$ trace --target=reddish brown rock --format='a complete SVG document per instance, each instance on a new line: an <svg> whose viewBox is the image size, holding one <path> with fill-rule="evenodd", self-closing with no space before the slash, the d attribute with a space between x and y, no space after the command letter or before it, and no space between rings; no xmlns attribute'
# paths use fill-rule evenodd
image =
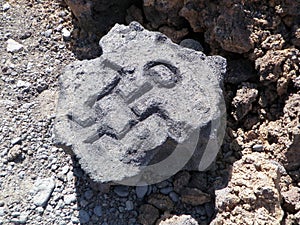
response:
<svg viewBox="0 0 300 225"><path fill-rule="evenodd" d="M141 206L139 210L139 214L138 221L143 225L150 225L154 224L159 217L159 210L153 206L149 204L145 204Z"/></svg>
<svg viewBox="0 0 300 225"><path fill-rule="evenodd" d="M201 205L203 204L211 201L211 198L209 194L205 193L200 190L196 188L184 188L181 192L181 196L182 202L190 205L195 206Z"/></svg>
<svg viewBox="0 0 300 225"><path fill-rule="evenodd" d="M174 186L174 191L178 193L180 193L183 188L187 186L191 177L191 175L186 171L182 171L180 172L175 175L173 184Z"/></svg>
<svg viewBox="0 0 300 225"><path fill-rule="evenodd" d="M244 11L244 7L242 3L238 4L231 4L227 2L210 2L202 0L198 1L186 0L184 6L180 12L180 15L186 18L195 32L205 32L205 37L207 42L211 44L215 43L220 45L224 50L239 53L243 53L247 52L253 48L254 44L250 37L251 33L247 26L247 17Z"/></svg>
<svg viewBox="0 0 300 225"><path fill-rule="evenodd" d="M236 95L233 100L232 104L235 110L233 113L233 115L236 120L240 120L244 118L248 113L248 112L252 110L252 104L256 99L258 95L258 91L253 84L245 83L244 83L242 87L239 89L237 91Z"/></svg>
<svg viewBox="0 0 300 225"><path fill-rule="evenodd" d="M284 214L281 208L281 199L279 183L280 179L279 166L264 158L262 153L252 153L252 154L243 156L241 160L237 161L233 164L232 176L227 188L224 190L220 190L216 191L216 205L219 212L211 224L213 225L230 224L253 224L253 220L258 224L281 224Z"/></svg>
<svg viewBox="0 0 300 225"><path fill-rule="evenodd" d="M173 209L174 205L172 201L168 196L160 194L153 194L149 196L148 203L152 204L153 205L157 208L163 211L171 211Z"/></svg>

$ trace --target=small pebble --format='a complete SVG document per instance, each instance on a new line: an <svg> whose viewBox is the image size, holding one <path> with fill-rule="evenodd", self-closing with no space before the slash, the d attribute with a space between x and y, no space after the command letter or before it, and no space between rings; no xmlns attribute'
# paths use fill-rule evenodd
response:
<svg viewBox="0 0 300 225"><path fill-rule="evenodd" d="M64 40L69 40L71 36L71 32L65 28L63 28L62 31L62 35Z"/></svg>
<svg viewBox="0 0 300 225"><path fill-rule="evenodd" d="M173 187L168 187L160 189L160 191L162 194L167 195L171 192L173 191Z"/></svg>
<svg viewBox="0 0 300 225"><path fill-rule="evenodd" d="M259 151L259 152L263 150L263 145L259 144L256 144L252 147L253 151Z"/></svg>
<svg viewBox="0 0 300 225"><path fill-rule="evenodd" d="M136 189L136 194L139 199L145 198L144 197L146 194L148 190L148 186L137 186Z"/></svg>
<svg viewBox="0 0 300 225"><path fill-rule="evenodd" d="M44 32L45 37L49 37L47 38L51 37L51 35L53 31L52 29L48 29L48 30Z"/></svg>
<svg viewBox="0 0 300 225"><path fill-rule="evenodd" d="M169 193L169 196L173 202L178 202L179 201L179 197L178 194L177 194L173 191Z"/></svg>
<svg viewBox="0 0 300 225"><path fill-rule="evenodd" d="M91 190L89 190L84 193L84 197L88 200L90 200L93 196L93 191Z"/></svg>
<svg viewBox="0 0 300 225"><path fill-rule="evenodd" d="M3 11L6 11L10 9L10 4L9 3L5 3L5 5L4 3L2 7Z"/></svg>
<svg viewBox="0 0 300 225"><path fill-rule="evenodd" d="M102 212L102 207L98 205L98 207L97 205L94 209L94 213L99 217L101 217L103 213Z"/></svg>
<svg viewBox="0 0 300 225"><path fill-rule="evenodd" d="M170 184L168 181L163 181L161 182L156 184L156 187L160 189L168 187Z"/></svg>
<svg viewBox="0 0 300 225"><path fill-rule="evenodd" d="M0 215L1 217L5 215L4 207L0 207Z"/></svg>
<svg viewBox="0 0 300 225"><path fill-rule="evenodd" d="M42 207L38 207L37 206L36 211L41 214L44 212L44 208Z"/></svg>
<svg viewBox="0 0 300 225"><path fill-rule="evenodd" d="M61 31L63 29L63 25L61 24L60 24L54 29L57 31Z"/></svg>
<svg viewBox="0 0 300 225"><path fill-rule="evenodd" d="M56 164L54 164L51 166L51 170L56 171L58 167Z"/></svg>
<svg viewBox="0 0 300 225"><path fill-rule="evenodd" d="M12 138L11 143L13 145L18 144L23 140L19 137L17 137L13 139Z"/></svg>
<svg viewBox="0 0 300 225"><path fill-rule="evenodd" d="M114 192L120 197L127 197L129 194L129 190L127 186L117 186L114 188Z"/></svg>
<svg viewBox="0 0 300 225"><path fill-rule="evenodd" d="M70 195L65 195L64 198L64 203L68 205L76 201L77 198L75 194L68 194Z"/></svg>
<svg viewBox="0 0 300 225"><path fill-rule="evenodd" d="M77 217L73 216L71 218L72 223L76 224L80 223L79 219Z"/></svg>
<svg viewBox="0 0 300 225"><path fill-rule="evenodd" d="M70 170L67 174L67 179L68 181L72 181L72 180L74 176L73 172L71 171Z"/></svg>
<svg viewBox="0 0 300 225"><path fill-rule="evenodd" d="M11 215L13 217L18 217L20 214L20 212L12 212Z"/></svg>
<svg viewBox="0 0 300 225"><path fill-rule="evenodd" d="M32 34L30 31L26 31L26 32L20 35L19 37L21 40L29 38Z"/></svg>
<svg viewBox="0 0 300 225"><path fill-rule="evenodd" d="M69 166L67 165L63 167L61 173L63 174L67 174L67 173L69 170Z"/></svg>
<svg viewBox="0 0 300 225"><path fill-rule="evenodd" d="M19 79L16 85L18 88L29 88L31 85L31 83L26 81L20 80Z"/></svg>
<svg viewBox="0 0 300 225"><path fill-rule="evenodd" d="M7 52L15 53L21 51L24 47L23 45L17 42L12 39L9 39L6 41L7 45L7 49L6 47Z"/></svg>
<svg viewBox="0 0 300 225"><path fill-rule="evenodd" d="M24 224L27 222L29 213L27 212L22 212L20 215L19 219L19 223Z"/></svg>
<svg viewBox="0 0 300 225"><path fill-rule="evenodd" d="M55 181L51 178L46 178L44 179L39 179L35 182L35 186L33 192L34 194L33 201L36 206L46 206L47 203L55 187Z"/></svg>
<svg viewBox="0 0 300 225"><path fill-rule="evenodd" d="M126 210L130 211L134 209L134 206L132 201L128 200L129 201L126 201L125 205L126 203Z"/></svg>
<svg viewBox="0 0 300 225"><path fill-rule="evenodd" d="M90 219L90 217L88 213L89 212L87 212L84 210L80 210L79 213L80 223L88 223Z"/></svg>

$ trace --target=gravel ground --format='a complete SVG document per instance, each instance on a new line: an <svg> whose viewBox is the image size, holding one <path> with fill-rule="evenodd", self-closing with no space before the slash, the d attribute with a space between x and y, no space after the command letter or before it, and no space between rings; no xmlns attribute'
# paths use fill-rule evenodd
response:
<svg viewBox="0 0 300 225"><path fill-rule="evenodd" d="M11 0L7 2L1 2L0 38L1 44L0 52L1 56L0 105L0 155L0 224L110 224L138 224L139 210L147 197L155 205L162 199L166 200L160 212L170 211L191 214L203 224L208 224L214 213L213 201L194 207L179 203L179 197L174 191L173 178L159 184L140 188L118 186L112 187L106 185L93 183L82 171L74 158L53 145L52 140L53 136L52 129L58 91L57 79L65 65L76 59L92 58L100 54L100 50L95 44L95 38L73 27L71 13L62 3L55 1L43 1ZM70 33L73 29L73 36L79 38L71 40ZM154 212L150 211L144 211L150 215Z"/></svg>

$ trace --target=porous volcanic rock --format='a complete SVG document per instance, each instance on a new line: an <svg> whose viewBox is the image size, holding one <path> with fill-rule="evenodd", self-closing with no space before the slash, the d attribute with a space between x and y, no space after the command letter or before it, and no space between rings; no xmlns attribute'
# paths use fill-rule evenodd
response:
<svg viewBox="0 0 300 225"><path fill-rule="evenodd" d="M176 216L178 215L174 215L171 217L166 219L159 222L159 225L198 225L198 223L192 216L188 215L184 215Z"/></svg>
<svg viewBox="0 0 300 225"><path fill-rule="evenodd" d="M216 191L216 204L219 212L211 224L215 225L224 224L252 224L254 220L258 224L281 224L284 214L281 207L280 180L280 169L278 165L262 157L265 155L258 153L251 153L253 154L243 156L242 159L233 164L231 180L226 188Z"/></svg>
<svg viewBox="0 0 300 225"><path fill-rule="evenodd" d="M129 26L115 25L109 33L100 40L100 44L103 50L103 56L92 60L77 61L69 65L60 79L60 93L55 127L57 144L67 149L72 150L79 159L82 167L96 181L107 182L112 181L135 186L138 182L153 183L163 180L174 174L183 168L190 170L205 170L215 158L222 140L224 122L223 117L224 109L222 91L220 87L222 75L225 71L226 62L224 58L217 56L206 56L202 53L182 47L173 43L162 33L146 31L138 22L133 22Z"/></svg>

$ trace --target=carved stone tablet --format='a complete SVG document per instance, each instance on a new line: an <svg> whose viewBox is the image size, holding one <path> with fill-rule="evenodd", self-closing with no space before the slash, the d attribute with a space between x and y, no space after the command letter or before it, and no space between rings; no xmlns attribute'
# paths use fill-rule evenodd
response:
<svg viewBox="0 0 300 225"><path fill-rule="evenodd" d="M222 92L220 85L222 75L225 71L226 60L219 56L207 57L203 53L181 47L171 42L167 37L160 33L147 31L140 24L133 22L129 26L115 25L108 34L99 41L103 51L103 55L97 59L74 62L67 66L63 74L60 78L60 93L55 126L56 142L61 146L72 151L79 159L81 166L95 181L106 182L117 182L129 185L148 184L158 182L169 177L182 169L195 170L205 170L213 161L218 152L222 140L224 128L224 106Z"/></svg>

